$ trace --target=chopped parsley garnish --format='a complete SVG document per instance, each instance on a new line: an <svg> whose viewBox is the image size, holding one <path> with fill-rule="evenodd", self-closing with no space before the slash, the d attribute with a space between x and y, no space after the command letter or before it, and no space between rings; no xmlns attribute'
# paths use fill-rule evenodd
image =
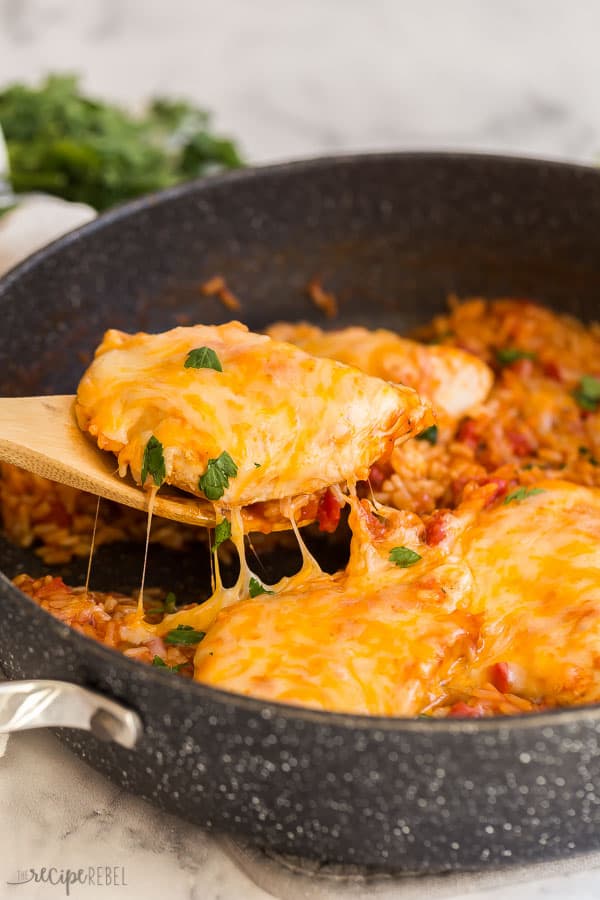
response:
<svg viewBox="0 0 600 900"><path fill-rule="evenodd" d="M178 672L187 664L185 663L173 666L167 665L159 655L155 655L152 662L153 666L166 669L172 672Z"/></svg>
<svg viewBox="0 0 600 900"><path fill-rule="evenodd" d="M251 577L249 583L249 594L251 598L253 598L263 594L274 594L274 591L269 590L260 582L255 577Z"/></svg>
<svg viewBox="0 0 600 900"><path fill-rule="evenodd" d="M537 354L533 352L513 347L507 347L503 348L497 348L496 355L497 361L504 366L510 365L519 360L524 359L528 359L533 361L537 359Z"/></svg>
<svg viewBox="0 0 600 900"><path fill-rule="evenodd" d="M223 519L216 525L214 534L215 540L213 548L213 552L216 552L220 545L231 537L231 524L227 519Z"/></svg>
<svg viewBox="0 0 600 900"><path fill-rule="evenodd" d="M177 628L168 632L165 638L166 643L177 645L193 645L202 641L205 636L206 632L194 630L192 626L186 625L178 625Z"/></svg>
<svg viewBox="0 0 600 900"><path fill-rule="evenodd" d="M217 459L208 459L206 472L199 479L198 484L199 488L205 495L210 500L214 501L220 499L229 485L229 478L237 476L238 470L237 466L229 454L224 450Z"/></svg>
<svg viewBox="0 0 600 900"><path fill-rule="evenodd" d="M254 463L254 467L257 468L261 467L261 463L255 462Z"/></svg>
<svg viewBox="0 0 600 900"><path fill-rule="evenodd" d="M200 369L205 368L212 369L219 372L223 372L221 363L215 351L211 348L205 346L191 350L187 355L184 365L185 368L191 368Z"/></svg>
<svg viewBox="0 0 600 900"><path fill-rule="evenodd" d="M436 445L438 438L438 426L434 424L426 429L416 436L416 439L422 441L426 441L432 445Z"/></svg>
<svg viewBox="0 0 600 900"><path fill-rule="evenodd" d="M522 486L508 494L505 498L503 502L505 505L514 501L520 502L532 496L543 493L546 491L540 488L529 488Z"/></svg>
<svg viewBox="0 0 600 900"><path fill-rule="evenodd" d="M142 486L144 486L149 473L152 477L156 487L160 487L166 476L166 472L163 451L163 445L152 435L148 441L144 450L141 474L141 478Z"/></svg>
<svg viewBox="0 0 600 900"><path fill-rule="evenodd" d="M175 612L176 608L176 597L173 592L169 592L166 596L164 601L155 601L155 605L145 609L145 615L153 616L154 615L162 615Z"/></svg>
<svg viewBox="0 0 600 900"><path fill-rule="evenodd" d="M423 558L418 553L404 546L394 547L390 552L388 559L397 566L403 568L410 567L418 562Z"/></svg>
<svg viewBox="0 0 600 900"><path fill-rule="evenodd" d="M155 654L152 664L157 667L170 669L171 667L166 664L162 659L162 658Z"/></svg>
<svg viewBox="0 0 600 900"><path fill-rule="evenodd" d="M589 412L596 412L600 403L600 379L594 376L584 375L573 393L574 398L582 409Z"/></svg>

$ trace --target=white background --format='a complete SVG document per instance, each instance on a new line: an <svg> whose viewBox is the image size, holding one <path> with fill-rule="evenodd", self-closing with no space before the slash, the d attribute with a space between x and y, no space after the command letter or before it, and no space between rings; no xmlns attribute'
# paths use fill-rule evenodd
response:
<svg viewBox="0 0 600 900"><path fill-rule="evenodd" d="M188 95L217 112L218 125L239 137L251 161L261 161L341 151L406 147L459 147L591 159L600 153L600 7L594 0L360 0L0 0L0 83L15 78L34 79L50 68L80 71L89 90L134 103L156 92Z"/></svg>

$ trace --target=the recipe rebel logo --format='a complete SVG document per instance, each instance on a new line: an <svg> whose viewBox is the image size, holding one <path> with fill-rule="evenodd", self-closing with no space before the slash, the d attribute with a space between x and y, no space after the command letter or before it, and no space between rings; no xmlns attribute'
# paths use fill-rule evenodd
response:
<svg viewBox="0 0 600 900"><path fill-rule="evenodd" d="M17 871L15 877L5 883L10 886L19 886L29 884L44 884L56 887L62 886L67 897L71 896L72 889L77 886L96 887L127 887L126 872L124 866L89 866L76 869L52 867L28 868Z"/></svg>

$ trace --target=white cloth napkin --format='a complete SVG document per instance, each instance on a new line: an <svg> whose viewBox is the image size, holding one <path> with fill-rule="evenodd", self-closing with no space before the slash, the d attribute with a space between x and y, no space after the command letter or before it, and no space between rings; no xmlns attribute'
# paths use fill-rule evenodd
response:
<svg viewBox="0 0 600 900"><path fill-rule="evenodd" d="M0 276L30 254L69 231L84 224L94 218L96 214L92 208L85 204L67 202L59 198L41 194L31 194L21 200L17 206L0 216Z"/></svg>

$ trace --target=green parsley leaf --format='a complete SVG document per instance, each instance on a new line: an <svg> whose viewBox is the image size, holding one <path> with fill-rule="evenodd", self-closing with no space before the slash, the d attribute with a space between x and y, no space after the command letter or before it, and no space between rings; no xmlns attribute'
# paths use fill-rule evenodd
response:
<svg viewBox="0 0 600 900"><path fill-rule="evenodd" d="M536 488L529 488L522 486L507 495L503 502L505 505L515 501L520 502L529 497L539 494L544 493L546 489Z"/></svg>
<svg viewBox="0 0 600 900"><path fill-rule="evenodd" d="M438 426L434 424L423 431L420 434L416 435L416 439L422 441L426 441L432 445L436 445L438 440Z"/></svg>
<svg viewBox="0 0 600 900"><path fill-rule="evenodd" d="M176 608L176 597L173 592L169 592L166 596L164 601L154 601L155 605L150 607L146 607L144 611L146 616L161 615L175 612Z"/></svg>
<svg viewBox="0 0 600 900"><path fill-rule="evenodd" d="M390 552L388 559L397 566L403 568L410 567L418 562L423 558L418 553L404 546L394 547Z"/></svg>
<svg viewBox="0 0 600 900"><path fill-rule="evenodd" d="M215 526L215 542L213 548L213 552L216 552L220 545L231 537L231 524L227 519L223 519Z"/></svg>
<svg viewBox="0 0 600 900"><path fill-rule="evenodd" d="M162 659L162 658L157 655L155 655L152 662L152 665L156 667L168 669L172 668L166 664Z"/></svg>
<svg viewBox="0 0 600 900"><path fill-rule="evenodd" d="M236 477L239 469L227 451L223 451L215 462L219 465L224 473L229 477Z"/></svg>
<svg viewBox="0 0 600 900"><path fill-rule="evenodd" d="M184 365L185 368L193 368L197 369L208 368L219 372L223 372L221 363L215 351L211 348L205 346L188 352Z"/></svg>
<svg viewBox="0 0 600 900"><path fill-rule="evenodd" d="M152 662L153 666L166 669L172 672L178 672L188 664L184 663L174 666L170 666L163 661L162 658L157 655L155 655Z"/></svg>
<svg viewBox="0 0 600 900"><path fill-rule="evenodd" d="M166 472L163 451L163 445L153 436L151 436L144 450L141 477L142 486L144 486L149 473L154 480L155 486L160 487L166 476Z"/></svg>
<svg viewBox="0 0 600 900"><path fill-rule="evenodd" d="M257 468L261 467L261 463L255 462L254 463L254 467Z"/></svg>
<svg viewBox="0 0 600 900"><path fill-rule="evenodd" d="M496 354L497 361L503 366L510 365L515 362L522 359L537 360L537 354L533 352L512 347L498 348Z"/></svg>
<svg viewBox="0 0 600 900"><path fill-rule="evenodd" d="M210 500L214 501L220 499L229 485L229 478L237 476L238 470L237 466L229 454L224 450L217 459L208 459L206 472L199 479L198 484L199 488L205 495Z"/></svg>
<svg viewBox="0 0 600 900"><path fill-rule="evenodd" d="M273 595L274 591L269 590L260 582L255 577L251 577L249 583L249 594L251 598L253 598L263 594L268 594Z"/></svg>
<svg viewBox="0 0 600 900"><path fill-rule="evenodd" d="M586 375L581 378L577 387L573 393L575 399L581 408L589 412L596 412L600 403L600 379L594 376Z"/></svg>
<svg viewBox="0 0 600 900"><path fill-rule="evenodd" d="M178 625L177 628L168 632L165 638L166 643L177 645L193 645L199 643L205 636L206 632L198 631L187 625Z"/></svg>

